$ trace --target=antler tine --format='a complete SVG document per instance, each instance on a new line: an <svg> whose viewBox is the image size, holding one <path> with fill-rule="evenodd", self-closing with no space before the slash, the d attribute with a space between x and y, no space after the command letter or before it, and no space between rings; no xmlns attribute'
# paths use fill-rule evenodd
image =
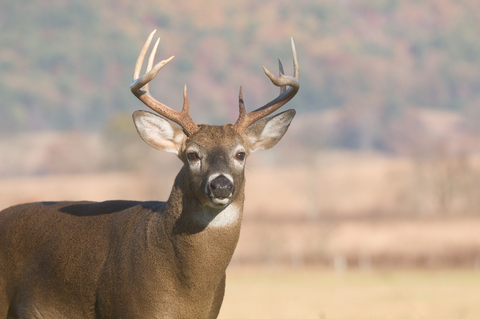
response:
<svg viewBox="0 0 480 319"><path fill-rule="evenodd" d="M279 71L280 73L278 78L273 75L270 71L263 67L265 74L267 75L274 85L280 87L280 93L278 97L261 107L249 113L245 113L245 108L243 104L243 97L240 97L241 101L239 104L240 113L239 117L233 127L237 132L242 133L250 125L256 121L276 111L294 97L300 88L299 80L300 72L297 55L293 38L291 38L292 55L294 67L294 76L285 76L283 70L283 65L279 59ZM285 89L288 85L289 89Z"/></svg>
<svg viewBox="0 0 480 319"><path fill-rule="evenodd" d="M297 54L294 42L293 37L291 37L291 41L292 53L294 65L294 77L298 82L300 75L300 71Z"/></svg>
<svg viewBox="0 0 480 319"><path fill-rule="evenodd" d="M153 37L156 31L155 29L149 36L143 47L137 60L136 65L134 70L133 81L137 80L140 76L141 70L143 64L144 58Z"/></svg>
<svg viewBox="0 0 480 319"><path fill-rule="evenodd" d="M279 77L283 76L284 74L283 64L282 63L280 58L278 59L279 65ZM286 87L285 86L281 86L280 89L280 94L284 92L286 89Z"/></svg>
<svg viewBox="0 0 480 319"><path fill-rule="evenodd" d="M189 114L189 102L185 85L184 90L184 104L181 112L177 112L164 104L158 101L149 94L149 82L154 79L160 70L165 65L175 57L173 56L160 62L153 66L154 60L159 42L160 38L156 42L149 57L145 74L140 77L141 70L146 53L151 43L154 34L156 30L154 30L149 36L139 55L134 71L133 81L130 87L133 94L146 105L161 115L181 126L186 133L189 136L198 131L198 127L191 118Z"/></svg>
<svg viewBox="0 0 480 319"><path fill-rule="evenodd" d="M157 50L160 40L160 38L158 38L154 45L154 46L149 57L147 65L146 72L147 73L151 71L153 66L154 60ZM149 92L149 86L150 82L148 82L144 87L147 92ZM165 64L162 65L162 66L163 67Z"/></svg>
<svg viewBox="0 0 480 319"><path fill-rule="evenodd" d="M245 104L244 106L243 93L242 86L240 86L239 99L239 117L237 121L244 121L246 116L248 116L247 112L246 114Z"/></svg>

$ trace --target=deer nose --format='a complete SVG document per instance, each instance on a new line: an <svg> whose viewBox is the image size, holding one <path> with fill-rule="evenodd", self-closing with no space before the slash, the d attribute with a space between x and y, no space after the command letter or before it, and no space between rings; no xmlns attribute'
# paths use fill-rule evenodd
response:
<svg viewBox="0 0 480 319"><path fill-rule="evenodd" d="M209 185L209 190L212 195L217 198L221 199L230 197L233 194L234 190L234 186L231 180L227 178L227 177L223 175L219 175L219 176L212 180Z"/></svg>

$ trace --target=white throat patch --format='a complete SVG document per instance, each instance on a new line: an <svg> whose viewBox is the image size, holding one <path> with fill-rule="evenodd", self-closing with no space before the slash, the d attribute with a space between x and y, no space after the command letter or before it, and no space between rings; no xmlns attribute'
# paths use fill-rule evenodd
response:
<svg viewBox="0 0 480 319"><path fill-rule="evenodd" d="M210 221L207 227L211 227L215 228L224 227L231 225L238 221L238 220L240 216L240 211L236 205L232 204L231 204L214 217L214 219Z"/></svg>

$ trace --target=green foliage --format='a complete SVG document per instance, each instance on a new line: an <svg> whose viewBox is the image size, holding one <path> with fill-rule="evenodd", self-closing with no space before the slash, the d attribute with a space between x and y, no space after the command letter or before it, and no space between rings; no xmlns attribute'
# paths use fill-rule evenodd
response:
<svg viewBox="0 0 480 319"><path fill-rule="evenodd" d="M291 62L288 38L294 36L302 70L302 89L291 105L302 113L327 108L349 108L361 101L374 101L372 108L380 110L382 119L393 119L406 106L464 110L471 107L480 97L480 31L479 8L474 0L437 2L433 0L409 1L387 0L344 2L330 0L320 1L204 1L200 2L154 1L131 2L127 1L56 0L2 1L0 5L0 131L12 131L47 129L100 129L117 114L124 112L130 113L143 106L131 95L129 88L132 70L138 53L149 32L156 28L162 38L157 61L174 54L178 56L161 73L152 85L153 95L175 109L181 106L183 82L188 84L193 116L203 121L235 121L238 86L244 85L247 108L253 109L274 98L277 92L262 73L262 65L275 72L277 55L281 56L289 74Z"/></svg>

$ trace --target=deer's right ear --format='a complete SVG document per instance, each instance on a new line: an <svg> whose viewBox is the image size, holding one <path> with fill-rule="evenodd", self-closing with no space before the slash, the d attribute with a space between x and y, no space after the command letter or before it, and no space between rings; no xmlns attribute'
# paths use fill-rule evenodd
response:
<svg viewBox="0 0 480 319"><path fill-rule="evenodd" d="M142 139L149 145L156 149L173 153L178 155L185 139L186 139L186 134L178 127L169 121L152 113L145 111L134 111L133 116L134 122L137 130Z"/></svg>

